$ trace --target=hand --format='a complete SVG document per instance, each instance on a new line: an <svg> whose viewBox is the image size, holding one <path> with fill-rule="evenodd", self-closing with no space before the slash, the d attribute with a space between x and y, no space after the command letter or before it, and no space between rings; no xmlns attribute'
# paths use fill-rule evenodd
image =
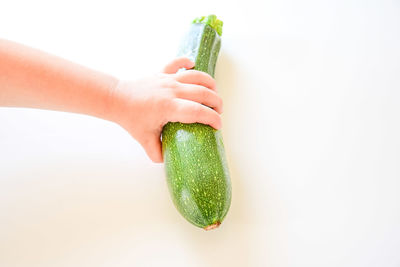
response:
<svg viewBox="0 0 400 267"><path fill-rule="evenodd" d="M138 81L122 82L114 77L28 47L12 42L0 39L0 106L40 108L85 114L116 122L126 129L144 148L151 160L155 162L162 162L162 157L160 137L163 126L170 121L174 122L191 123L197 122L209 125L217 129L221 127L222 100L215 91L215 81L208 74L193 70L176 73L180 68L191 69L195 64L186 58L178 58L174 60L165 67L164 72Z"/></svg>
<svg viewBox="0 0 400 267"><path fill-rule="evenodd" d="M163 162L160 137L164 125L168 122L172 122L193 123L197 122L209 125L217 129L221 128L222 99L217 95L215 81L211 76L203 72L191 70L176 73L180 68L190 69L194 67L194 63L186 58L177 58L171 62L165 67L163 72L154 76L136 81L120 82L116 88L112 91L112 100L113 110L116 110L115 115L115 121L128 131L143 147L150 158L153 162L159 163Z"/></svg>

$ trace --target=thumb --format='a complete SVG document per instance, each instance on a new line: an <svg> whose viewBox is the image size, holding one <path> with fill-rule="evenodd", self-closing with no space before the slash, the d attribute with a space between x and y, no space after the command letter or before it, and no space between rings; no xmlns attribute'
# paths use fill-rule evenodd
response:
<svg viewBox="0 0 400 267"><path fill-rule="evenodd" d="M163 72L167 74L175 74L180 68L190 69L194 67L194 62L189 59L190 58L184 57L179 57L173 60L164 67Z"/></svg>

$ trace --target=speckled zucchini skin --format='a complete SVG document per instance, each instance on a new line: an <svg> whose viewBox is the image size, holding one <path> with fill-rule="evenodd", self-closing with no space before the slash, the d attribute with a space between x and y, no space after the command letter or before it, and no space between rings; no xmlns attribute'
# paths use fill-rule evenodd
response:
<svg viewBox="0 0 400 267"><path fill-rule="evenodd" d="M231 185L221 133L209 126L197 123L192 124L174 123L170 122L164 126L162 137L162 146L168 187L175 206L188 221L197 226L206 229L211 226L220 224L228 212L231 201ZM195 62L195 69L206 72L213 76L221 43L220 36L214 28L207 24L201 23L194 23L185 39L179 52L179 56L187 56Z"/></svg>

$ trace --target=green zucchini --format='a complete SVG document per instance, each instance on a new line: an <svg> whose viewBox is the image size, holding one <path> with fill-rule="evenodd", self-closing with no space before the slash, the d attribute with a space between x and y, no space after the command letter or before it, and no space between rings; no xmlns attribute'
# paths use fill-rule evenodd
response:
<svg viewBox="0 0 400 267"><path fill-rule="evenodd" d="M162 147L168 186L173 202L178 210L190 223L207 230L218 227L228 212L231 201L231 185L221 132L214 129L210 126L198 123L186 124L175 122L169 122L164 126L162 136ZM196 63L194 69L208 73L214 77L215 67L221 44L222 22L213 15L194 20L188 34L182 43L178 56L186 56Z"/></svg>

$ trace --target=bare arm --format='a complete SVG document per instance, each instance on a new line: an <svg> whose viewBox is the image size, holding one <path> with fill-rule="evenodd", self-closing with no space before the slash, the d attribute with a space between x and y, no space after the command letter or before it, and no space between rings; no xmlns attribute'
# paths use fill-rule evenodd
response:
<svg viewBox="0 0 400 267"><path fill-rule="evenodd" d="M27 107L56 110L87 114L98 117L108 119L109 95L112 89L118 83L117 79L109 75L92 70L82 66L31 48L12 42L0 39L0 106L19 107Z"/></svg>
<svg viewBox="0 0 400 267"><path fill-rule="evenodd" d="M12 42L0 39L0 106L15 107L26 107L55 110L85 114L116 122L128 131L144 148L151 159L155 162L162 162L160 137L163 125L170 121L179 121L185 123L201 122L218 129L221 125L221 120L219 115L222 111L222 100L217 94L215 88L215 81L207 74L192 70L176 73L181 68L191 69L195 63L186 58L178 58L169 63L162 73L136 81L120 81L114 77L82 66L52 55Z"/></svg>

